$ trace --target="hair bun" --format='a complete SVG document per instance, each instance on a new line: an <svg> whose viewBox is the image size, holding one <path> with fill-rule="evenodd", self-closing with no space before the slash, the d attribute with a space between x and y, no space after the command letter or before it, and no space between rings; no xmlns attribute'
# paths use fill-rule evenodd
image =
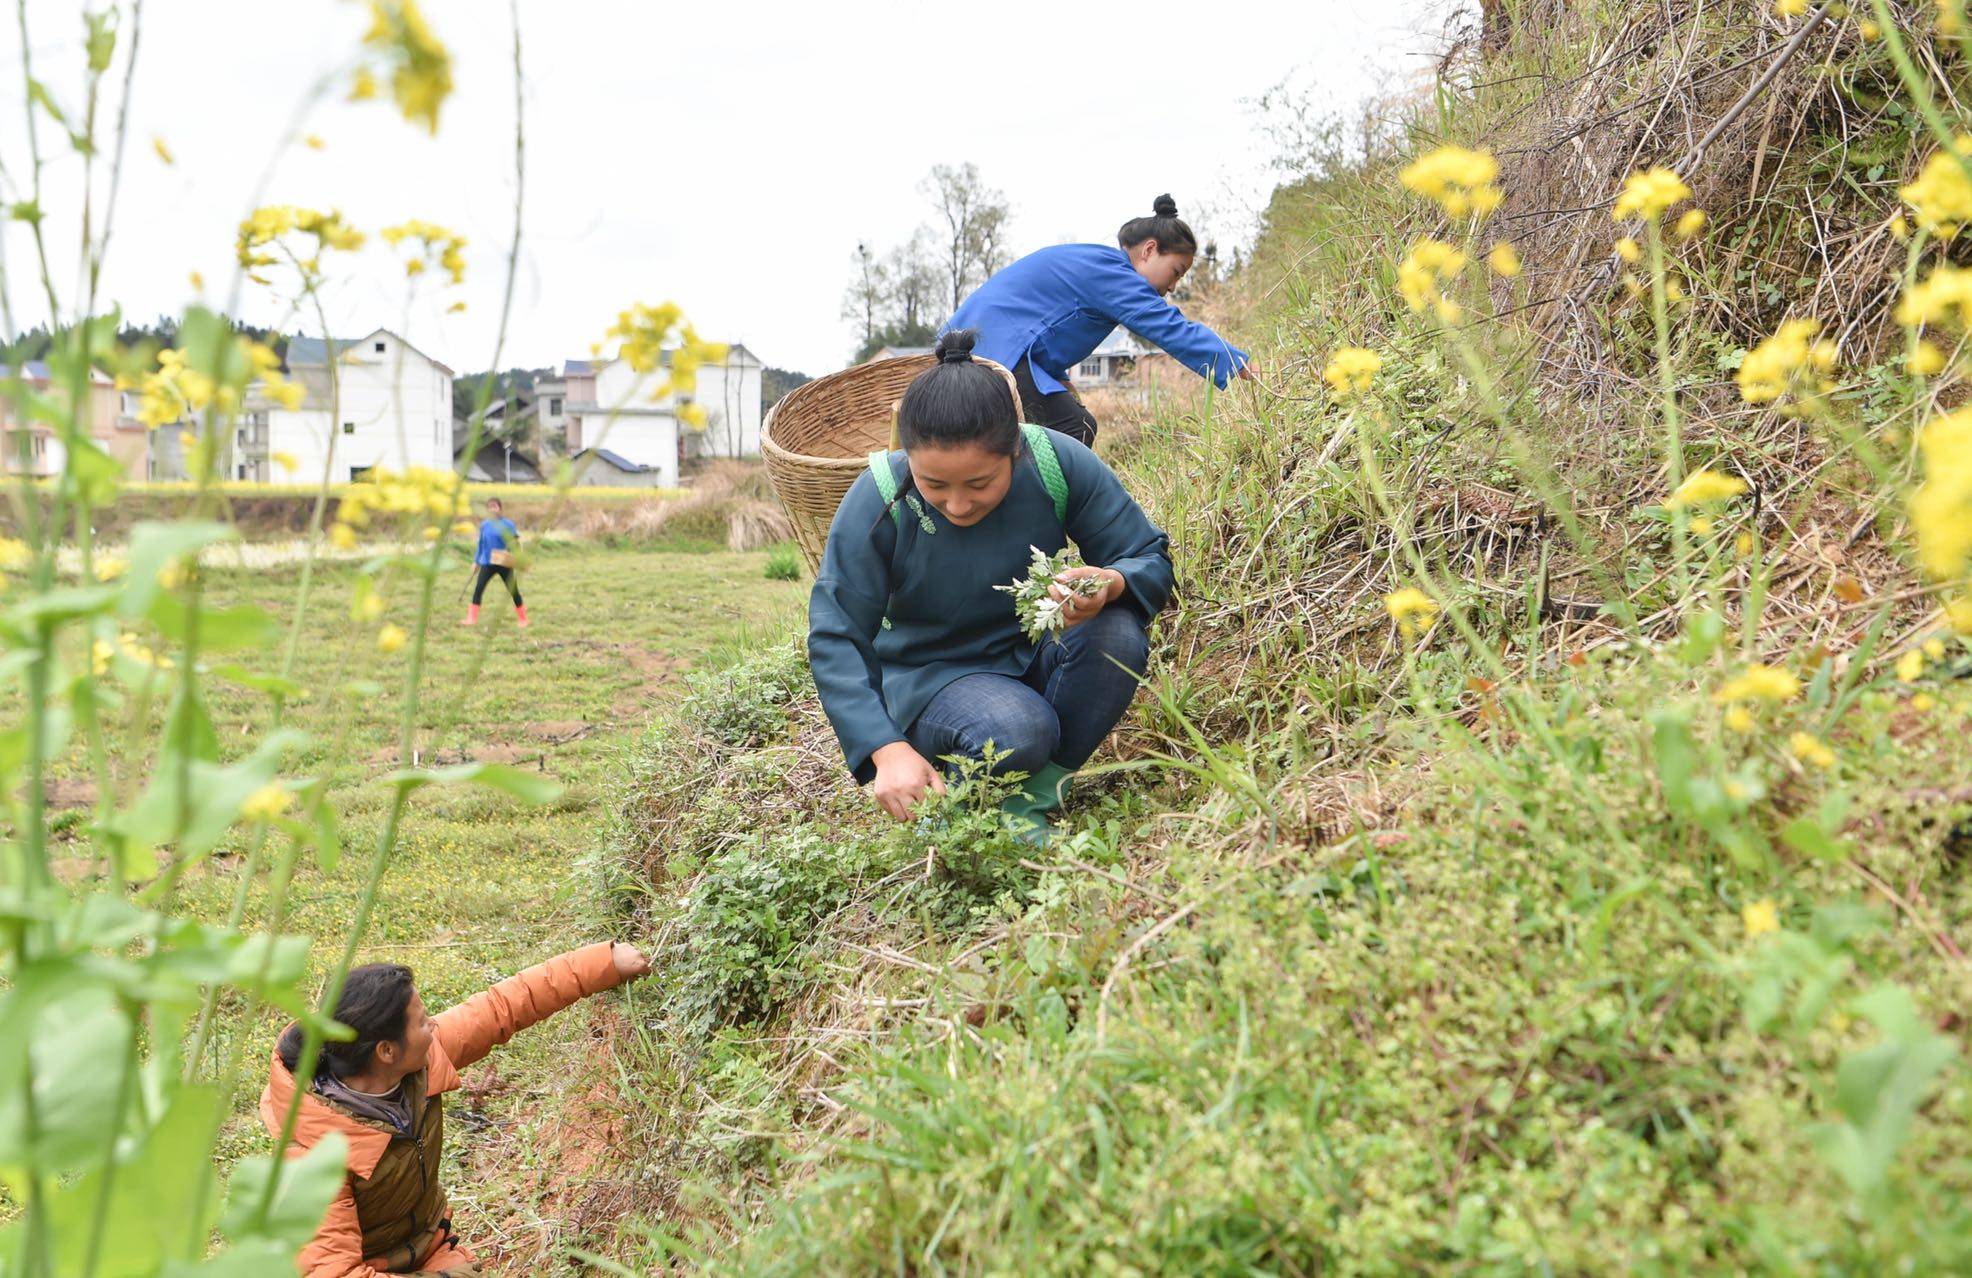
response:
<svg viewBox="0 0 1972 1278"><path fill-rule="evenodd" d="M947 332L939 336L935 349L935 354L941 364L972 362L972 354L977 338L977 329L966 329Z"/></svg>
<svg viewBox="0 0 1972 1278"><path fill-rule="evenodd" d="M1153 202L1153 214L1158 217L1175 218L1179 216L1178 207L1169 193L1158 196Z"/></svg>

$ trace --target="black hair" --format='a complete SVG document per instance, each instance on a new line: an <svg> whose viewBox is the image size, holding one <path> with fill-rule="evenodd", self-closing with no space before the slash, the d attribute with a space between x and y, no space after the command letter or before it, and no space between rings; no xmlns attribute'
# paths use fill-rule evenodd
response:
<svg viewBox="0 0 1972 1278"><path fill-rule="evenodd" d="M934 352L939 362L913 380L902 396L898 424L900 442L906 450L921 446L946 447L975 444L1002 455L1015 456L1020 445L1019 412L1006 377L972 357L978 331L967 329L941 334Z"/></svg>
<svg viewBox="0 0 1972 1278"><path fill-rule="evenodd" d="M1158 196L1153 203L1153 213L1148 216L1134 218L1124 223L1117 235L1119 245L1127 251L1146 240L1154 240L1161 253L1194 256L1198 249L1197 239L1190 226L1178 216L1178 207L1169 193Z"/></svg>
<svg viewBox="0 0 1972 1278"><path fill-rule="evenodd" d="M380 1043L404 1043L410 1001L415 989L413 970L401 964L375 963L351 968L336 1004L332 1018L356 1032L353 1040L324 1042L319 1063L320 1072L334 1078L346 1078L368 1068ZM285 1031L278 1046L283 1063L291 1070L297 1067L303 1035L299 1023Z"/></svg>
<svg viewBox="0 0 1972 1278"><path fill-rule="evenodd" d="M486 504L490 507L494 507L499 508L503 513L504 509L503 501L496 496L487 498Z"/></svg>
<svg viewBox="0 0 1972 1278"><path fill-rule="evenodd" d="M969 329L941 333L934 351L939 362L916 377L905 390L898 412L898 437L906 451L922 446L942 448L976 445L994 453L1017 458L1023 446L1019 409L1009 380L996 369L972 358L978 331ZM878 522L887 517L915 484L908 471L895 497L887 504Z"/></svg>

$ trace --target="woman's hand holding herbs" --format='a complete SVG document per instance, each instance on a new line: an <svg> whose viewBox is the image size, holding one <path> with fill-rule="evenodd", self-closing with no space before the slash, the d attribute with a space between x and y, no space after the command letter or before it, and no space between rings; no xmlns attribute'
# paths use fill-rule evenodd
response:
<svg viewBox="0 0 1972 1278"><path fill-rule="evenodd" d="M913 820L912 809L926 798L927 793L943 793L946 787L938 770L905 741L897 741L878 748L870 757L878 770L873 787L876 800L883 809L901 823Z"/></svg>
<svg viewBox="0 0 1972 1278"><path fill-rule="evenodd" d="M1123 575L1112 569L1083 566L1066 568L1056 575L1049 591L1051 597L1060 602L1063 628L1072 627L1095 616L1110 602L1120 596L1124 588Z"/></svg>

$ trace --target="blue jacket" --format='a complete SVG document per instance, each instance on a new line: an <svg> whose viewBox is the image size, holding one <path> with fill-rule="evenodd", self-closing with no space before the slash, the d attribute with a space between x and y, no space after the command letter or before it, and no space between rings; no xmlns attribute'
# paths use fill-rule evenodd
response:
<svg viewBox="0 0 1972 1278"><path fill-rule="evenodd" d="M511 519L502 517L498 519L487 519L480 524L475 560L476 565L485 566L491 563L491 553L496 550L510 549L518 542L518 528Z"/></svg>
<svg viewBox="0 0 1972 1278"><path fill-rule="evenodd" d="M1023 257L991 277L962 303L943 331L973 328L980 333L974 353L1013 369L1023 357L1031 357L1036 388L1044 394L1063 390L1062 378L1120 324L1222 388L1249 358L1206 326L1189 321L1139 274L1121 248L1092 244L1064 244L1042 249Z"/></svg>
<svg viewBox="0 0 1972 1278"><path fill-rule="evenodd" d="M870 756L882 745L905 739L905 731L940 689L973 672L1017 677L1030 666L1036 650L1021 631L1012 598L993 586L1026 576L1033 547L1056 553L1072 537L1088 563L1118 571L1126 590L1110 607L1132 608L1147 620L1164 607L1174 586L1167 538L1146 516L1108 467L1082 444L1065 436L1053 440L1069 491L1066 525L1056 516L1053 501L1029 454L1016 459L1012 485L1002 503L975 525L956 528L928 502L898 504L905 518L893 521L870 473L859 475L835 515L809 605L809 652L813 677L852 774L866 784L876 773ZM893 472L906 479L906 453L891 453Z"/></svg>

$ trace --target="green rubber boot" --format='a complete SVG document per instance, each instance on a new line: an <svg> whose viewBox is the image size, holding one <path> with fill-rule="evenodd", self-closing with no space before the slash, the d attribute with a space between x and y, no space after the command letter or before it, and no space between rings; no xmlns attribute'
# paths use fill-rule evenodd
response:
<svg viewBox="0 0 1972 1278"><path fill-rule="evenodd" d="M1022 783L1020 790L1007 798L1001 806L1016 834L1023 842L1045 847L1051 836L1051 827L1047 820L1047 814L1057 809L1066 798L1073 771L1051 762Z"/></svg>

